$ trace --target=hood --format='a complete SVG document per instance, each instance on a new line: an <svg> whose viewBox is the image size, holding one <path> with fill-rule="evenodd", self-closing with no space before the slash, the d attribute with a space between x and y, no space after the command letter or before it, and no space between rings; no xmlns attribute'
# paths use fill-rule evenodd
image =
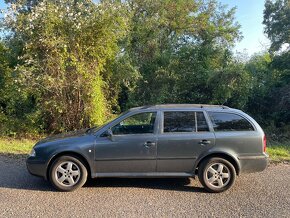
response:
<svg viewBox="0 0 290 218"><path fill-rule="evenodd" d="M88 128L84 129L68 132L54 135L53 135L41 140L42 141L40 141L35 145L45 143L47 142L50 142L58 140L66 139L71 138L78 137L86 135L90 134L89 133Z"/></svg>

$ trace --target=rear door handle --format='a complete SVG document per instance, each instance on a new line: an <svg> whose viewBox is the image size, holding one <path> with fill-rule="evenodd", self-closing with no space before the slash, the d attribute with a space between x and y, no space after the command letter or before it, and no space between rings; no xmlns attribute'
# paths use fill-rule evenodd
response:
<svg viewBox="0 0 290 218"><path fill-rule="evenodd" d="M212 142L208 140L203 139L205 140L201 140L199 143L199 144L204 145L210 144Z"/></svg>
<svg viewBox="0 0 290 218"><path fill-rule="evenodd" d="M154 142L148 141L144 143L144 146L147 147L155 146L157 144Z"/></svg>

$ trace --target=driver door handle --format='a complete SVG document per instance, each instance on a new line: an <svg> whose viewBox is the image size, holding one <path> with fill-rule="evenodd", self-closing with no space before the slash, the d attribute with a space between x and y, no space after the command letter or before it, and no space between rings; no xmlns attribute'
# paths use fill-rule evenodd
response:
<svg viewBox="0 0 290 218"><path fill-rule="evenodd" d="M154 142L148 141L144 143L144 146L147 147L155 146L157 144Z"/></svg>
<svg viewBox="0 0 290 218"><path fill-rule="evenodd" d="M201 140L199 143L199 144L204 145L206 145L211 143L211 141L204 139L205 140Z"/></svg>

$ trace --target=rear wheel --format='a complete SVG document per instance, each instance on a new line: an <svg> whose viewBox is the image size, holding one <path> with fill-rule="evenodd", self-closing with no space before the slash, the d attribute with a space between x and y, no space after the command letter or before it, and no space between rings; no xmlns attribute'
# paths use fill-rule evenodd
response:
<svg viewBox="0 0 290 218"><path fill-rule="evenodd" d="M82 162L82 161L75 157L71 156L62 156L58 158L57 158L52 164L50 168L49 175L49 179L55 188L61 191L72 191L83 186L85 183L87 179L87 170L85 166Z"/></svg>
<svg viewBox="0 0 290 218"><path fill-rule="evenodd" d="M235 181L236 177L236 172L234 166L228 161L224 159L215 157L214 158L210 158L203 161L200 165L198 171L198 176L201 183L207 191L212 192L222 192L227 190L231 188Z"/></svg>

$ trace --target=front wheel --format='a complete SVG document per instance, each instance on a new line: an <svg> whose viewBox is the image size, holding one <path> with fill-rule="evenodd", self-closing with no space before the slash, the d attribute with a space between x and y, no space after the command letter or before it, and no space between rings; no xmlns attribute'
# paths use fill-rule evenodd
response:
<svg viewBox="0 0 290 218"><path fill-rule="evenodd" d="M198 176L201 183L207 191L212 192L222 192L227 190L231 188L235 181L236 177L236 172L234 166L228 161L224 159L214 157L216 158L210 158L203 161L200 165L198 171Z"/></svg>
<svg viewBox="0 0 290 218"><path fill-rule="evenodd" d="M87 170L85 166L78 158L71 156L62 156L58 158L57 158L52 164L50 168L49 175L49 179L55 188L61 191L72 191L83 186L85 183L87 179Z"/></svg>

